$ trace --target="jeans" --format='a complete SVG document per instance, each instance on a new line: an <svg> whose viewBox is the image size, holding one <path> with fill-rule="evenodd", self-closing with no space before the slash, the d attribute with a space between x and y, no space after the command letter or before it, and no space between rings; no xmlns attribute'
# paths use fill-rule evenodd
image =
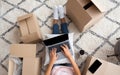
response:
<svg viewBox="0 0 120 75"><path fill-rule="evenodd" d="M68 28L68 24L66 23L62 23L61 26L61 33L65 34L69 33ZM59 25L58 24L54 24L53 27L53 32L51 33L56 34L60 34L59 27Z"/></svg>

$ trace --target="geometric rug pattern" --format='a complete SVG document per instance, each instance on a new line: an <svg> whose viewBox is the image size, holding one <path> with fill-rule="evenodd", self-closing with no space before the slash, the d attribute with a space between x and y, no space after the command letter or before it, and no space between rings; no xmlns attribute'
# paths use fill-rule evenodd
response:
<svg viewBox="0 0 120 75"><path fill-rule="evenodd" d="M18 44L20 41L19 37L20 37L19 29L18 25L16 21L17 17L28 13L34 13L37 17L39 22L39 26L43 35L46 34L51 34L52 30L52 22L53 16L52 18L53 13L53 9L52 9L54 5L65 5L67 1L68 0L0 0L0 75L7 75L8 71L8 66L9 52L9 48L11 44ZM69 31L75 33L74 36L74 48L76 56L76 61L80 68L81 70L82 68L83 63L84 65L85 60L88 55L92 55L94 56L102 59L115 64L120 65L120 63L117 59L116 57L109 57L108 59L107 55L111 55L114 54L114 47L117 41L116 38L120 38L120 0L107 0L106 6L108 6L107 11L102 19L97 23L83 32L79 32L77 28L71 20L67 17L66 18L69 25ZM39 52L37 53L41 54L44 50L44 46L43 44L39 44ZM81 49L85 51L85 54L80 56L78 53ZM42 69L43 74L45 70L44 68L43 68Z"/></svg>

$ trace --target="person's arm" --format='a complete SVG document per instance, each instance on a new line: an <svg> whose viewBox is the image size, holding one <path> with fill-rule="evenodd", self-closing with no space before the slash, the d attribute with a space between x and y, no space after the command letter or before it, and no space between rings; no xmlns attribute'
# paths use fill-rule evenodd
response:
<svg viewBox="0 0 120 75"><path fill-rule="evenodd" d="M65 45L61 46L63 54L68 58L72 65L76 75L81 75L81 73L77 65L70 52L67 46L68 45Z"/></svg>
<svg viewBox="0 0 120 75"><path fill-rule="evenodd" d="M51 73L52 68L54 64L57 59L56 50L56 48L53 48L50 53L50 61L47 69L45 73L45 75L50 75Z"/></svg>

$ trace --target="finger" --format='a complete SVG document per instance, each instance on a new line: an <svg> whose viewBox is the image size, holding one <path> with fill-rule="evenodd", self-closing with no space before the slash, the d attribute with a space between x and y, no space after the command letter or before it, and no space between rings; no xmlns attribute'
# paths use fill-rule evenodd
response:
<svg viewBox="0 0 120 75"><path fill-rule="evenodd" d="M54 54L55 52L56 54L57 48L54 48L53 52L54 50Z"/></svg>
<svg viewBox="0 0 120 75"><path fill-rule="evenodd" d="M54 49L53 47L51 53L54 54Z"/></svg>
<svg viewBox="0 0 120 75"><path fill-rule="evenodd" d="M62 53L65 54L64 51L61 50Z"/></svg>
<svg viewBox="0 0 120 75"><path fill-rule="evenodd" d="M54 51L57 51L57 48L54 48Z"/></svg>
<svg viewBox="0 0 120 75"><path fill-rule="evenodd" d="M69 47L65 44L63 44L65 48L67 48Z"/></svg>
<svg viewBox="0 0 120 75"><path fill-rule="evenodd" d="M64 50L65 48L62 44L60 47Z"/></svg>

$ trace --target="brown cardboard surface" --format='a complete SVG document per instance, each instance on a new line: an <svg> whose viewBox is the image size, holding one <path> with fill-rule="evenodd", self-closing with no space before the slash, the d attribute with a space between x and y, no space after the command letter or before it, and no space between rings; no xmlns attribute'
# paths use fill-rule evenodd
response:
<svg viewBox="0 0 120 75"><path fill-rule="evenodd" d="M84 10L82 6L81 6L77 0L68 0L66 8L67 12L67 14L71 19L74 23L76 25L77 25L80 30L81 31L82 31L84 26L91 20L91 16L89 16L89 14L85 11Z"/></svg>
<svg viewBox="0 0 120 75"><path fill-rule="evenodd" d="M95 5L93 5L86 10L83 8L84 6L88 4L91 0L68 0L67 4L66 5L67 14L73 22L77 27L79 30L79 31L83 31L90 27L97 22L103 17L103 13L101 13Z"/></svg>
<svg viewBox="0 0 120 75"><path fill-rule="evenodd" d="M21 21L31 17L32 16L34 15L31 13L30 14L26 14L17 18L17 21Z"/></svg>
<svg viewBox="0 0 120 75"><path fill-rule="evenodd" d="M36 32L36 26L35 21L33 16L27 19L28 29L30 30L30 34L34 32Z"/></svg>
<svg viewBox="0 0 120 75"><path fill-rule="evenodd" d="M22 75L42 75L40 74L41 70L41 66L42 67L40 58L34 58L24 57L23 60L22 73ZM8 71L8 75L13 75L14 73L15 68L14 70L15 67L15 63L10 59L9 60L9 66Z"/></svg>
<svg viewBox="0 0 120 75"><path fill-rule="evenodd" d="M86 65L83 72L83 75L119 75L120 73L120 66L110 63L106 61L102 60L98 58L92 57L88 57L88 58L85 65ZM94 74L91 73L88 69L93 63L96 59L100 61L102 64Z"/></svg>
<svg viewBox="0 0 120 75"><path fill-rule="evenodd" d="M22 36L28 35L29 33L28 24L27 26L26 20L22 20L24 21L20 21L19 23L21 35Z"/></svg>
<svg viewBox="0 0 120 75"><path fill-rule="evenodd" d="M21 37L21 41L25 43L34 43L39 42L42 38L42 36L40 32L39 25L37 18L34 14L30 13L32 14L27 14L20 17L18 17L18 22L20 27Z"/></svg>
<svg viewBox="0 0 120 75"><path fill-rule="evenodd" d="M104 12L105 12L105 9L101 6L106 6L104 4L104 0L102 2L99 0L91 0L99 10L99 11Z"/></svg>
<svg viewBox="0 0 120 75"><path fill-rule="evenodd" d="M36 30L38 33L39 38L43 39L42 38L42 35L40 33L41 31L39 27L39 23L36 16L34 15L33 14L34 20L33 18L34 22L35 26L36 26Z"/></svg>
<svg viewBox="0 0 120 75"><path fill-rule="evenodd" d="M13 61L9 59L9 63L8 61L9 65L8 70L8 75L13 75L14 70L14 66L15 66Z"/></svg>
<svg viewBox="0 0 120 75"><path fill-rule="evenodd" d="M88 4L91 0L77 0L80 4L82 7L83 7Z"/></svg>
<svg viewBox="0 0 120 75"><path fill-rule="evenodd" d="M36 57L36 45L34 44L12 44L10 48L10 54L15 57L22 57L20 58L27 57Z"/></svg>
<svg viewBox="0 0 120 75"><path fill-rule="evenodd" d="M92 19L84 26L84 30L88 29L90 27L99 21L104 15L104 13L103 13L96 9L98 8L94 7L96 6L95 5L91 6L88 10L87 8L86 12L89 13L89 15L90 15Z"/></svg>
<svg viewBox="0 0 120 75"><path fill-rule="evenodd" d="M22 75L40 75L40 59L38 58L24 58L23 60L23 64Z"/></svg>
<svg viewBox="0 0 120 75"><path fill-rule="evenodd" d="M31 43L29 42L33 43L41 41L40 38L41 38L39 33L35 32L34 33L24 36L20 38L24 43Z"/></svg>

